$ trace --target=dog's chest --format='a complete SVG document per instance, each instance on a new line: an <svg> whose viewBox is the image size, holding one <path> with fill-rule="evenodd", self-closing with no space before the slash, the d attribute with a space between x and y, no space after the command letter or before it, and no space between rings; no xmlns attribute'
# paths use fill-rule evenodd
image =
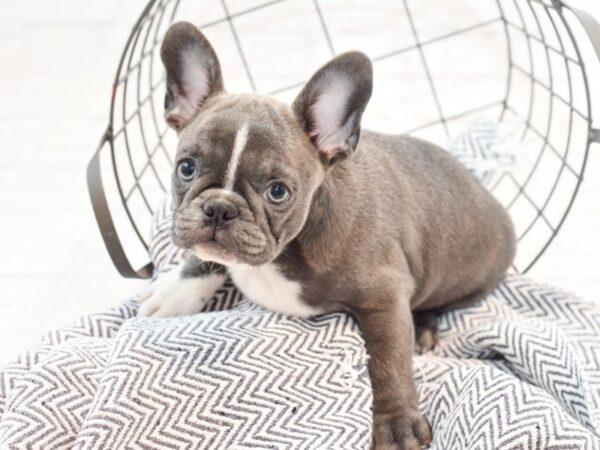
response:
<svg viewBox="0 0 600 450"><path fill-rule="evenodd" d="M299 282L286 278L274 264L267 264L259 266L241 264L232 266L228 269L233 281L238 288L249 300L270 310L288 315L306 317L318 314L321 312L302 301L302 287Z"/></svg>

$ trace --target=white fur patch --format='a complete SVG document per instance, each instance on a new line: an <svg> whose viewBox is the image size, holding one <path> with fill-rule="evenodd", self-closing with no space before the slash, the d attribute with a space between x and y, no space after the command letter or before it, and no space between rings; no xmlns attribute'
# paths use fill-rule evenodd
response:
<svg viewBox="0 0 600 450"><path fill-rule="evenodd" d="M348 103L351 90L350 82L345 78L337 78L319 96L312 108L313 122L315 127L310 134L317 137L317 145L320 150L327 151L337 148L343 143L347 136L347 132L342 125L344 114Z"/></svg>
<svg viewBox="0 0 600 450"><path fill-rule="evenodd" d="M198 313L212 297L218 288L222 286L225 280L225 275L213 273L202 277L182 278L180 269L175 269L158 279L145 289L139 297L140 307L138 313L138 317L171 317Z"/></svg>
<svg viewBox="0 0 600 450"><path fill-rule="evenodd" d="M228 267L229 272L235 284L246 297L253 302L273 311L289 315L304 317L318 315L320 311L304 303L301 299L301 287L300 283L287 279L277 268L274 264L266 264L259 266L252 266L244 264L240 264Z"/></svg>
<svg viewBox="0 0 600 450"><path fill-rule="evenodd" d="M241 157L243 151L246 145L248 133L248 124L245 122L236 134L233 151L229 162L226 174L224 189L231 191L233 187L237 170Z"/></svg>

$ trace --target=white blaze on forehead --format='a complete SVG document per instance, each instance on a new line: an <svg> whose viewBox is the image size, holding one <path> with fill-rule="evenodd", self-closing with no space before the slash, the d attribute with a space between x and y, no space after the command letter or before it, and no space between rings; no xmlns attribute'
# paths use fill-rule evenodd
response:
<svg viewBox="0 0 600 450"><path fill-rule="evenodd" d="M237 170L241 157L243 151L246 145L248 134L248 125L246 121L236 134L234 145L226 173L224 189L232 191Z"/></svg>

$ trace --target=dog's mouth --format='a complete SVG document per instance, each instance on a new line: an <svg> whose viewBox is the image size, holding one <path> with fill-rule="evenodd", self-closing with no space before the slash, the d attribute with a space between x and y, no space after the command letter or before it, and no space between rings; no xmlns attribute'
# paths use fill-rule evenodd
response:
<svg viewBox="0 0 600 450"><path fill-rule="evenodd" d="M215 240L195 244L192 250L197 257L204 261L210 261L226 265L231 265L236 263L237 259L233 253Z"/></svg>
<svg viewBox="0 0 600 450"><path fill-rule="evenodd" d="M263 264L272 258L273 243L269 239L254 223L247 221L235 220L230 223L217 226L179 214L175 219L173 231L173 238L177 246L191 250L201 260L214 262L228 266L241 263L253 265Z"/></svg>
<svg viewBox="0 0 600 450"><path fill-rule="evenodd" d="M237 260L236 253L236 245L231 235L230 231L226 228L220 228L205 226L198 232L198 237L193 247L194 253L201 259L207 261L211 261L226 265L234 264Z"/></svg>

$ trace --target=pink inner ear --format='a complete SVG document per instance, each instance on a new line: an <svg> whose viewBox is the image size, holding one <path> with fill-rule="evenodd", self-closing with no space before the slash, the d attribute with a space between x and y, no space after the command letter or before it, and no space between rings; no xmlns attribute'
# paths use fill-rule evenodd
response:
<svg viewBox="0 0 600 450"><path fill-rule="evenodd" d="M206 64L198 54L192 50L184 50L182 55L181 78L181 90L184 92L177 92L175 96L173 108L166 113L166 120L177 129L182 127L192 119L208 95L210 89L209 85L208 70Z"/></svg>
<svg viewBox="0 0 600 450"><path fill-rule="evenodd" d="M192 50L185 50L182 56L182 83L185 90L184 95L190 103L196 107L200 106L209 93L208 70L206 66L206 61L201 58L197 53Z"/></svg>
<svg viewBox="0 0 600 450"><path fill-rule="evenodd" d="M346 140L348 136L348 131L342 122L345 114L350 94L350 82L345 78L337 78L328 85L321 93L311 108L312 122L314 127L310 132L310 137L316 137L316 143L319 150L329 153L345 145Z"/></svg>

